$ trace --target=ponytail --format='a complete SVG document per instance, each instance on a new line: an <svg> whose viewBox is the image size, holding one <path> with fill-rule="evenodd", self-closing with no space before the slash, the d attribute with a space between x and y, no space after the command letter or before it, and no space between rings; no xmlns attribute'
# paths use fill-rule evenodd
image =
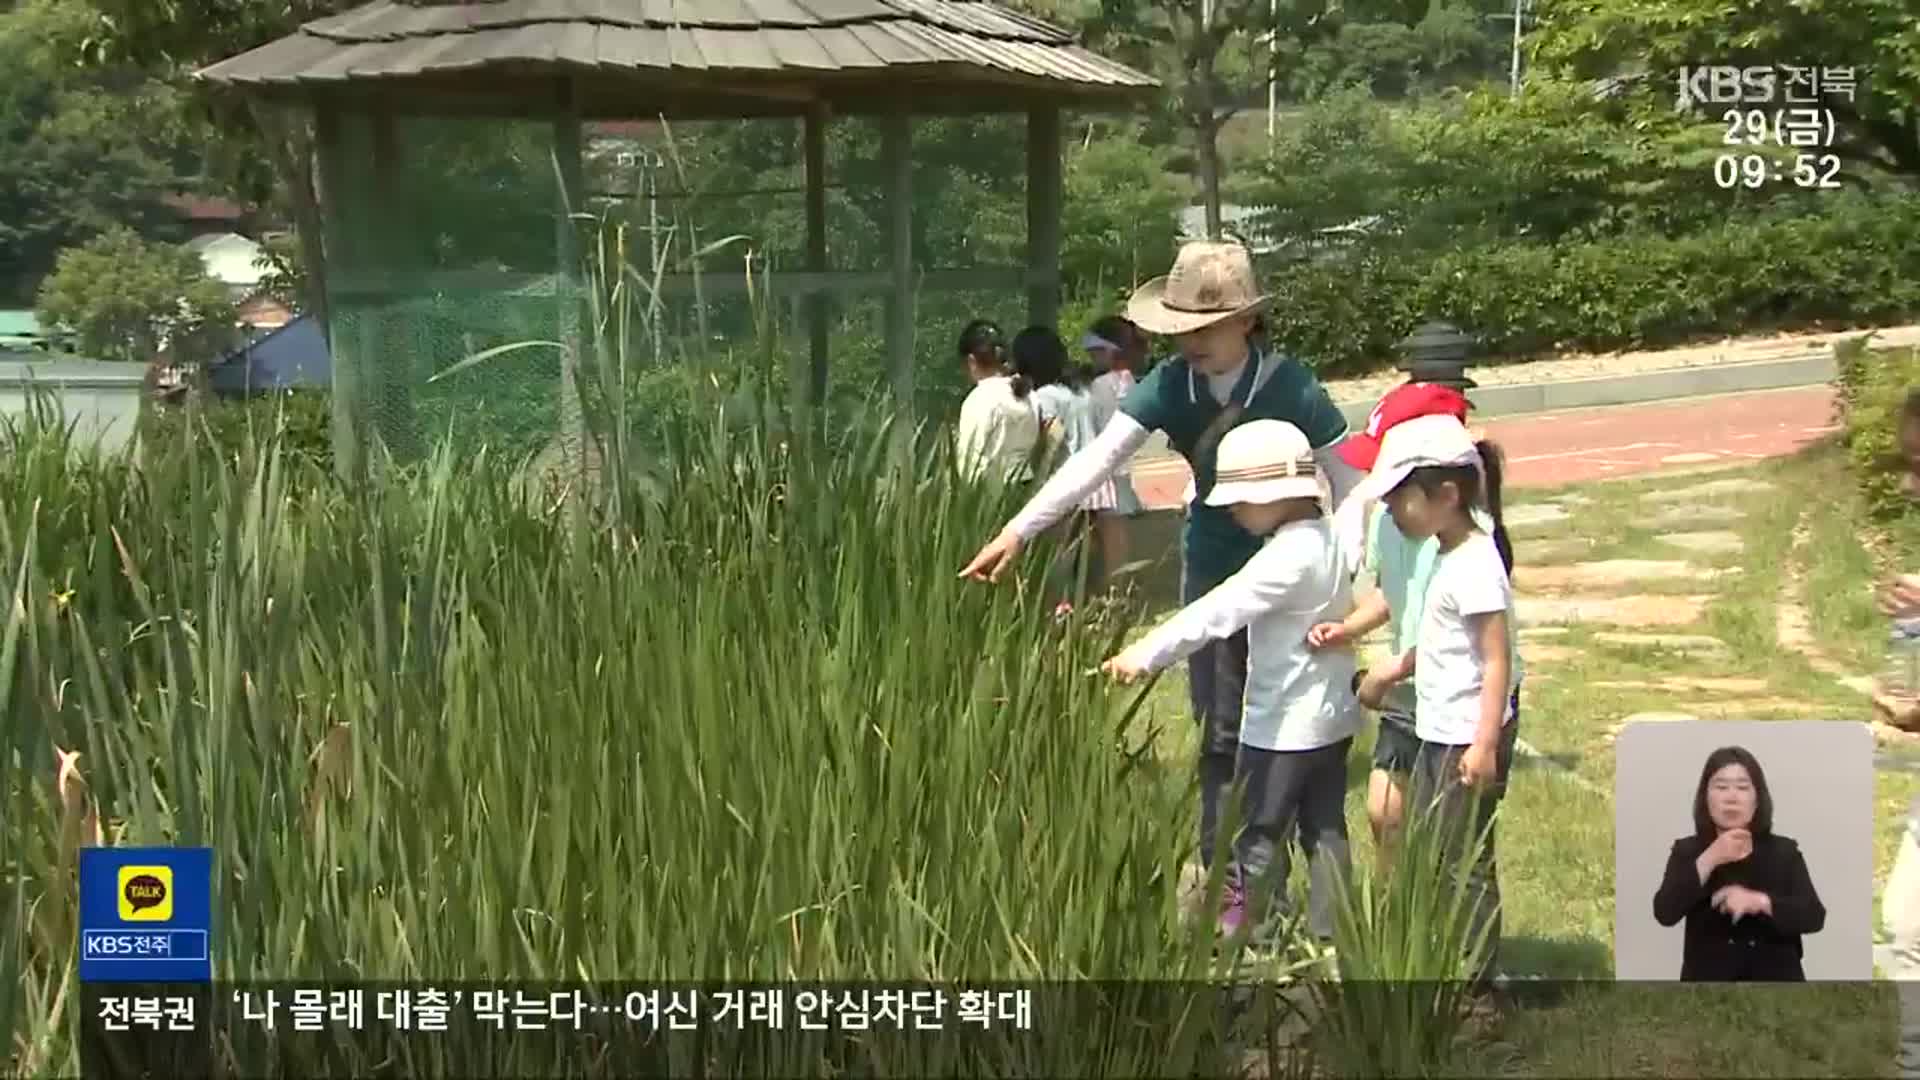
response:
<svg viewBox="0 0 1920 1080"><path fill-rule="evenodd" d="M1504 456L1497 444L1484 439L1476 443L1476 449L1481 457L1484 482L1483 498L1493 523L1492 537L1507 572L1511 577L1514 565L1513 548L1504 523L1502 486L1503 482Z"/></svg>
<svg viewBox="0 0 1920 1080"><path fill-rule="evenodd" d="M1016 372L1009 376L1010 387L1016 400L1025 400L1032 389L1032 383L1027 375Z"/></svg>
<svg viewBox="0 0 1920 1080"><path fill-rule="evenodd" d="M1007 369L1011 375L1015 397L1024 399L1032 388L1067 382L1070 361L1065 345L1051 329L1043 326L1030 326L1014 336L1010 349Z"/></svg>

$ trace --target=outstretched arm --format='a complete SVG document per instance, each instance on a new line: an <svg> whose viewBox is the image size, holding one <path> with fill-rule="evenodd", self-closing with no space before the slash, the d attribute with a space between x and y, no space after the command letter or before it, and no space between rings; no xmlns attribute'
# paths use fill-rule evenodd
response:
<svg viewBox="0 0 1920 1080"><path fill-rule="evenodd" d="M1149 430L1127 414L1117 413L1094 441L1067 459L1005 528L1025 540L1030 540L1066 516L1144 445L1149 435Z"/></svg>
<svg viewBox="0 0 1920 1080"><path fill-rule="evenodd" d="M1304 598L1299 595L1306 568L1287 548L1271 543L1252 558L1243 569L1163 623L1120 655L1146 671L1157 671L1193 653L1209 641L1228 638L1263 615L1288 605L1300 605Z"/></svg>

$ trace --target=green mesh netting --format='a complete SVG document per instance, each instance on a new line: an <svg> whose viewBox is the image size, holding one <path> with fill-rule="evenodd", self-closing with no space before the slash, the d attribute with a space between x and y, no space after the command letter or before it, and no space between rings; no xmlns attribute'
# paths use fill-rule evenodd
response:
<svg viewBox="0 0 1920 1080"><path fill-rule="evenodd" d="M445 378L433 379L468 357L517 343L559 340L563 335L563 310L558 291L557 193L550 126L541 123L410 118L397 122L398 162L389 180L395 196L377 219L384 234L349 266L331 268L342 284L330 291L337 414L351 415L362 451L377 439L404 457L415 456L435 440L450 436L465 449L489 445L511 454L531 453L557 432L561 385L559 355L551 348L528 348L503 353ZM336 439L350 436L337 426Z"/></svg>
<svg viewBox="0 0 1920 1080"><path fill-rule="evenodd" d="M807 307L778 288L778 273L799 268L805 225L797 123L743 120L600 136L590 126L586 143L584 219L577 221L578 261L563 275L553 127L544 121L404 117L396 123L397 167L388 182L395 193L372 259L377 265L329 269L357 285L331 291L337 417L352 417L351 428L335 424L338 439L354 438L361 457L376 440L407 458L450 438L458 451L483 447L507 461L544 453L579 430L557 350L509 345L565 341L578 328L583 381L591 399L609 353L623 374L627 419L642 441L731 397L746 383L788 399L793 375L806 378L809 350ZM1017 262L1022 195L1016 172L997 160L980 166L993 177L1015 172L1005 191L979 184L958 190L949 163L930 162L914 209L919 259L932 266L1001 265ZM1024 322L1024 296L1017 292L924 293L917 297L914 408L923 420L950 419L965 391L954 336L969 318L996 318L1010 334ZM854 122L838 125L829 148L829 253L836 270L877 270L884 263L870 135ZM888 397L884 302L874 294L837 296L833 301L828 382L828 407L852 409ZM651 303L643 284L654 279L655 260L686 279L695 249L709 249L699 261L707 287L700 296L683 290ZM627 280L626 332L618 342L592 332L595 316L606 314L607 285ZM1015 155L1022 144L1016 127L986 130Z"/></svg>

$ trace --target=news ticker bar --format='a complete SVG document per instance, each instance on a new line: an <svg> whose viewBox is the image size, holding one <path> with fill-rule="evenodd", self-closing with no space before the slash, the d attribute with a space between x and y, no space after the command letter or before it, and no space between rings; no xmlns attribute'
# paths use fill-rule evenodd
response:
<svg viewBox="0 0 1920 1080"><path fill-rule="evenodd" d="M501 1031L585 1030L623 1024L655 1032L689 1032L712 1028L860 1032L877 1030L940 1031L949 1028L1033 1030L1034 987L1002 987L758 984L586 984L516 988L504 985L428 984L386 986L270 985L195 992L199 983L138 989L124 985L102 985L92 995L91 1018L107 1032L189 1033L205 1029L214 1012L231 1025L305 1033L389 1031L435 1033L483 1028Z"/></svg>
<svg viewBox="0 0 1920 1080"><path fill-rule="evenodd" d="M1102 1048L1124 1041L1140 1056L1155 1057L1179 1031L1196 1032L1202 1044L1220 1043L1236 1008L1220 986L1196 983L912 984L690 983L287 983L84 984L80 1009L82 1057L89 1076L248 1077L355 1075L382 1063L408 1062L409 1075L433 1077L767 1075L1052 1075L1066 1062L1097 1060Z"/></svg>
<svg viewBox="0 0 1920 1080"><path fill-rule="evenodd" d="M1167 1075L1218 1075L1301 1008L1339 1009L1350 992L1366 1017L1430 1006L1440 986L1432 983L1299 983L1283 987L1261 982L1124 982L935 984L322 982L91 984L80 987L81 1054L86 1076L164 1076L184 1080L369 1075L456 1077L873 1076L1098 1076L1109 1068ZM1642 995L1621 1037L1639 1037L1651 1026L1686 1032L1697 1026L1702 1001L1750 1002L1754 987L1594 981L1523 982L1509 992L1517 1006L1577 993ZM1828 1013L1830 1005L1863 1015L1882 1004L1897 1015L1897 983L1812 983L1767 989Z"/></svg>

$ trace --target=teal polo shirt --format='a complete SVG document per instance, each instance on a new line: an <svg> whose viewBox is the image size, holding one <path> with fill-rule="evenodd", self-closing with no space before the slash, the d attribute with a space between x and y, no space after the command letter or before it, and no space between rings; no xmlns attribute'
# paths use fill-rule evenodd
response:
<svg viewBox="0 0 1920 1080"><path fill-rule="evenodd" d="M1195 497L1187 510L1183 549L1185 569L1194 586L1202 592L1232 576L1261 547L1262 539L1239 528L1226 508L1205 505L1204 499L1214 483L1217 437L1202 447L1200 438L1228 405L1215 399L1205 377L1178 355L1159 364L1126 395L1118 409L1147 429L1164 432L1173 448L1185 458L1194 477ZM1291 358L1271 353L1251 355L1230 395L1243 409L1233 426L1260 419L1283 420L1299 428L1316 450L1328 447L1346 436L1347 422L1311 369Z"/></svg>

